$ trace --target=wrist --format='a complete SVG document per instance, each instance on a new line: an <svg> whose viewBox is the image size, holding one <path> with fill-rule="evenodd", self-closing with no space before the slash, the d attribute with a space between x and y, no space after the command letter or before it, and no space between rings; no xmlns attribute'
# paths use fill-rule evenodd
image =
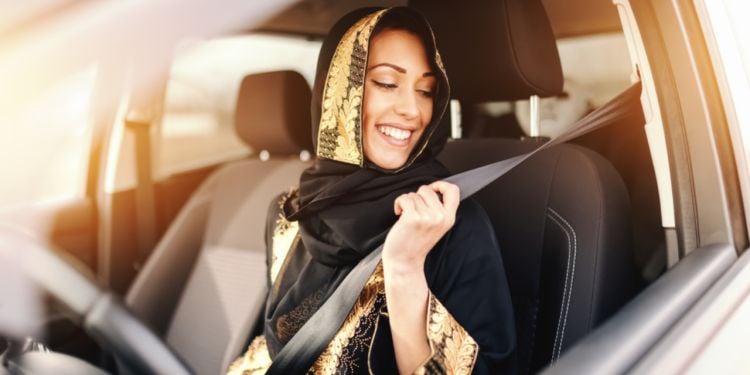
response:
<svg viewBox="0 0 750 375"><path fill-rule="evenodd" d="M382 258L384 273L400 279L408 280L417 277L424 277L424 258L420 259L388 256L388 254L384 253Z"/></svg>

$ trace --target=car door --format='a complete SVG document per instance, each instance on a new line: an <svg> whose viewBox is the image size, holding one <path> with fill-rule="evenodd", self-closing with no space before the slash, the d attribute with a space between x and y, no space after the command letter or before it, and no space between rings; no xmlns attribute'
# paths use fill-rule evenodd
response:
<svg viewBox="0 0 750 375"><path fill-rule="evenodd" d="M732 136L738 135L736 117L724 79L739 79L748 82L746 77L726 77L716 48L712 47L714 34L703 3L687 1L634 1L616 0L636 70L644 84L643 102L647 126L660 127L659 132L651 132L649 140L660 185L660 195L670 269L606 323L572 348L566 355L547 369L546 373L619 373L631 371L642 373L681 373L691 366L705 371L707 362L691 363L694 354L707 353L706 343L717 331L735 303L742 300L742 290L747 290L746 272L747 225L742 194L747 176L745 151ZM721 355L705 355L720 363ZM664 146L660 152L660 140Z"/></svg>

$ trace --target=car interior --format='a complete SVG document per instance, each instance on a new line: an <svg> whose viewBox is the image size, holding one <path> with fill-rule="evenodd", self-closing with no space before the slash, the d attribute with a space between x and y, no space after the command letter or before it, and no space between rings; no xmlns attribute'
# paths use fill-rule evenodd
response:
<svg viewBox="0 0 750 375"><path fill-rule="evenodd" d="M111 373L182 371L204 374L222 373L262 329L261 318L267 289L264 228L266 209L276 195L296 185L301 172L311 164L310 74L284 67L250 73L222 90L233 92L232 131L245 154L161 176L154 173L155 128L161 122L169 77L164 76L152 106L162 109L150 117L124 116L129 148L130 162L133 185L98 194L98 219L89 218L90 205L68 207L61 216L68 221L49 223L53 245L72 255L70 260L93 275L87 278L112 294L87 312L83 324L53 314L48 323L46 345L67 358L40 359L27 357L16 366L43 369L64 366L95 374L99 370L70 362L74 356ZM520 373L621 370L645 351L644 341L653 344L677 319L659 314L659 308L687 309L733 259L734 246L689 241L691 222L683 218L687 211L678 207L677 225L664 222L664 192L653 156L659 153L645 126L652 120L642 106L632 106L632 116L540 152L474 195L493 223L507 273L516 320L518 369ZM528 110L523 101L565 99L572 95L559 49L563 42L601 35L622 36L632 31L623 2L520 0L458 2L426 0L352 1L300 1L261 25L236 33L289 36L318 42L339 16L361 6L412 6L424 14L434 29L439 49L450 79L453 103L444 120L455 132L438 159L454 174L532 151L551 138L539 132L530 134L517 111ZM618 346L618 356L603 365L580 352L597 346L602 351ZM627 82L640 82L646 73L643 65L634 64ZM652 326L634 327L633 321L653 315ZM686 279L695 280L689 292L676 292ZM654 17L659 11L636 5L639 13ZM89 221L84 232L64 223ZM494 114L487 109L501 104L512 110ZM110 328L126 321L133 330ZM108 144L97 144L94 152L105 153ZM674 190L680 198L680 181L677 177ZM576 121L593 108L579 110ZM88 167L100 169L99 160ZM672 145L672 156L681 152ZM104 178L91 171L94 180ZM612 338L602 345L603 335Z"/></svg>
<svg viewBox="0 0 750 375"><path fill-rule="evenodd" d="M309 107L310 88L297 72L278 71L248 75L240 85L235 122L237 134L254 150L265 150L270 156L266 161L259 158L231 163L212 173L185 204L128 290L125 301L135 314L161 335L198 373L214 373L226 367L239 353L259 315L265 290L262 268L264 249L261 208L279 192L293 186L307 163L300 161L299 152L311 151L309 116L301 116L299 109ZM517 320L519 368L525 373L536 372L559 357L564 350L606 319L634 295L644 283L634 262L632 221L629 192L621 174L608 159L597 153L598 148L624 160L620 168L636 168L629 157L598 143L603 136L591 134L588 148L566 143L539 154L476 195L493 222L507 269ZM432 24L453 85L453 98L462 102L462 110L478 102L524 100L532 95L551 96L562 92L563 74L554 35L541 2L495 2L464 4L446 2L439 7L430 2L412 1L410 5L422 11ZM439 159L454 173L529 152L540 145L541 139L477 138L451 140ZM609 124L626 132L644 123ZM467 38L478 46L495 46L465 50ZM206 321L205 316L222 316L226 318ZM647 153L641 162L651 164ZM652 205L644 210L656 213Z"/></svg>

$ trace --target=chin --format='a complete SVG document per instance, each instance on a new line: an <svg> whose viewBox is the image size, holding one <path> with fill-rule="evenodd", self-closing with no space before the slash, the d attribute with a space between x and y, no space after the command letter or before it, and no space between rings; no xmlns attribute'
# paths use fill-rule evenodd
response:
<svg viewBox="0 0 750 375"><path fill-rule="evenodd" d="M395 159L381 160L373 160L373 163L379 167L386 170L394 170L399 168L403 166L406 162L406 158L397 158L399 159L393 158Z"/></svg>

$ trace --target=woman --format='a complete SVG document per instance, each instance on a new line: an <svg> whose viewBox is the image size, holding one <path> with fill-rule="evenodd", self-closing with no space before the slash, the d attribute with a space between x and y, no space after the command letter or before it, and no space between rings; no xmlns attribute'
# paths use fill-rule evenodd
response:
<svg viewBox="0 0 750 375"><path fill-rule="evenodd" d="M299 187L280 197L269 209L267 236L270 292L267 299L264 335L255 339L246 353L233 364L229 373L264 373L273 359L363 257L384 243L382 261L360 292L354 307L325 350L318 357L309 359L311 373L495 373L511 371L515 337L511 303L504 271L491 225L481 207L469 199L459 205L458 187L439 180L449 174L435 158L447 140L448 130L440 121L449 100L449 85L429 26L419 13L404 7L387 9L361 9L348 14L335 25L322 45L313 93L313 133L317 155L314 165L302 174Z"/></svg>

